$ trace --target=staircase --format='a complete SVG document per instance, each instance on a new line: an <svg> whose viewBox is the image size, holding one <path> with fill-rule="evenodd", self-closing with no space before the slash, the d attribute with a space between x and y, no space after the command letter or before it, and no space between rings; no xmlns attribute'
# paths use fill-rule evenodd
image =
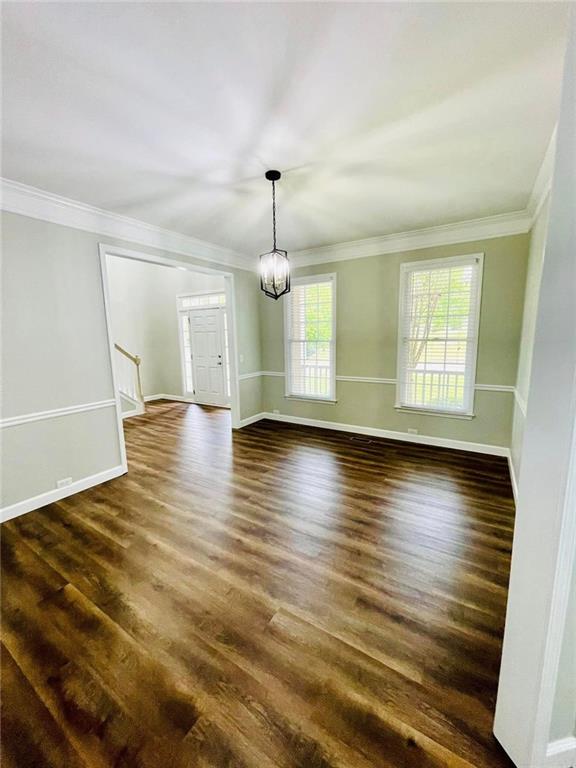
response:
<svg viewBox="0 0 576 768"><path fill-rule="evenodd" d="M141 383L140 370L141 358L137 355L131 354L117 343L114 345L116 352L116 356L115 367L121 404L122 419L143 414L145 411L145 405Z"/></svg>

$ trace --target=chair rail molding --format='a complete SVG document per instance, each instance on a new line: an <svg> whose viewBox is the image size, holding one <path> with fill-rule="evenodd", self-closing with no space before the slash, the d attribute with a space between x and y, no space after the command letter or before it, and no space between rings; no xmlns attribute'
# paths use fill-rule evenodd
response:
<svg viewBox="0 0 576 768"><path fill-rule="evenodd" d="M398 379L394 378L389 378L358 376L336 375L336 381L340 382L365 383L391 385L396 385ZM474 387L476 391L508 392L514 394L516 391L514 385L494 384L485 384L479 383ZM285 372L279 371L256 371L239 375L240 380L250 379L260 377L285 377Z"/></svg>
<svg viewBox="0 0 576 768"><path fill-rule="evenodd" d="M15 427L27 423L50 419L60 418L68 415L80 413L112 407L116 405L116 399L105 400L82 404L37 412L29 413L5 418L0 420L0 429Z"/></svg>

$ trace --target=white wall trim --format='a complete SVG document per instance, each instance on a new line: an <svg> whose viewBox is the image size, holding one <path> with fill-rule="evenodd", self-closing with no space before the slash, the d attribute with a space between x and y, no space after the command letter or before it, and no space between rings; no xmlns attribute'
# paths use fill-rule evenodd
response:
<svg viewBox="0 0 576 768"><path fill-rule="evenodd" d="M189 236L159 227L125 216L108 211L2 177L1 182L1 208L6 211L102 235L113 237L209 262L236 267L252 271L256 270L256 262L250 256Z"/></svg>
<svg viewBox="0 0 576 768"><path fill-rule="evenodd" d="M555 155L556 151L557 123L553 131L544 157L535 181L531 195L527 207L527 211L531 214L533 224L537 217L551 189L554 170Z"/></svg>
<svg viewBox="0 0 576 768"><path fill-rule="evenodd" d="M257 263L251 256L203 240L165 229L125 216L108 211L8 179L1 178L1 206L3 210L83 230L113 237L191 257L204 261L256 271ZM292 252L290 258L294 267L347 260L475 241L526 233L532 228L534 221L550 190L554 165L556 133L554 129L527 206L524 210L447 224Z"/></svg>
<svg viewBox="0 0 576 768"><path fill-rule="evenodd" d="M475 384L474 389L477 391L485 391L508 392L514 394L516 388L512 385L486 384Z"/></svg>
<svg viewBox="0 0 576 768"><path fill-rule="evenodd" d="M338 381L354 382L365 383L370 383L387 384L392 385L396 384L396 379L394 378L361 377L355 376L338 376L337 374L336 379Z"/></svg>
<svg viewBox="0 0 576 768"><path fill-rule="evenodd" d="M336 375L336 381L342 381L356 383L371 383L378 384L395 385L397 382L396 378L362 377L363 376L346 376ZM475 384L474 390L516 393L513 385L487 384ZM279 371L257 371L243 374L238 378L243 379L255 378L260 376L273 377L284 377L286 373Z"/></svg>
<svg viewBox="0 0 576 768"><path fill-rule="evenodd" d="M97 485L115 478L126 473L126 469L122 464L81 479L71 483L70 485L52 490L0 509L0 519L3 522L80 492Z"/></svg>
<svg viewBox="0 0 576 768"><path fill-rule="evenodd" d="M239 428L242 428L248 426L261 420L267 418L268 414L264 412L260 412L249 417L242 419L239 424Z"/></svg>
<svg viewBox="0 0 576 768"><path fill-rule="evenodd" d="M18 416L10 417L0 420L0 429L18 426L22 424L44 420L57 418L69 415L112 407L116 405L116 399L109 399L100 401L38 412L25 414Z"/></svg>
<svg viewBox="0 0 576 768"><path fill-rule="evenodd" d="M512 456L510 449L509 448L507 456L509 469L515 504L517 504L518 494L518 484Z"/></svg>
<svg viewBox="0 0 576 768"><path fill-rule="evenodd" d="M576 764L576 736L572 736L551 742L548 745L546 753L546 768L573 768Z"/></svg>
<svg viewBox="0 0 576 768"><path fill-rule="evenodd" d="M526 402L522 396L517 388L514 388L514 395L516 403L525 418L526 418L527 406Z"/></svg>
<svg viewBox="0 0 576 768"><path fill-rule="evenodd" d="M526 233L531 229L533 217L530 211L524 210L482 218L387 235L293 252L290 257L295 267L299 267L329 262L335 262L409 251L452 244L457 244Z"/></svg>
<svg viewBox="0 0 576 768"><path fill-rule="evenodd" d="M159 400L167 400L187 403L196 404L196 401L192 398L188 398L183 396L161 393L159 394L149 395L144 397L144 402L149 402Z"/></svg>
<svg viewBox="0 0 576 768"><path fill-rule="evenodd" d="M294 416L267 412L263 412L241 421L241 427L260 420L265 419L324 429L347 432L400 441L432 446L441 447L499 456L507 457L509 452L508 448L504 446L491 445L423 435L419 435L377 428Z"/></svg>

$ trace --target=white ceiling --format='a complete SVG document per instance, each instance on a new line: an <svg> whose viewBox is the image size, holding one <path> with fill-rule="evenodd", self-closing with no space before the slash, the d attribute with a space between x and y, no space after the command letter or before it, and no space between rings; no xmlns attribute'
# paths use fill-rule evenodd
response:
<svg viewBox="0 0 576 768"><path fill-rule="evenodd" d="M567 19L566 5L511 3L416 4L272 3L15 3L3 2L3 177L248 253L259 253L270 246L270 186L262 174L270 167L284 171L279 187L279 245L291 251L525 209L556 120Z"/></svg>

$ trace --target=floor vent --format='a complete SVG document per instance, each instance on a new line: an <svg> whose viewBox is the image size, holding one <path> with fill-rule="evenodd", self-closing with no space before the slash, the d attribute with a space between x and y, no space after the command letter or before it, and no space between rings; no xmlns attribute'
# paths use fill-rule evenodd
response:
<svg viewBox="0 0 576 768"><path fill-rule="evenodd" d="M348 439L353 442L358 442L366 444L369 444L373 442L371 438L366 437L354 436Z"/></svg>

